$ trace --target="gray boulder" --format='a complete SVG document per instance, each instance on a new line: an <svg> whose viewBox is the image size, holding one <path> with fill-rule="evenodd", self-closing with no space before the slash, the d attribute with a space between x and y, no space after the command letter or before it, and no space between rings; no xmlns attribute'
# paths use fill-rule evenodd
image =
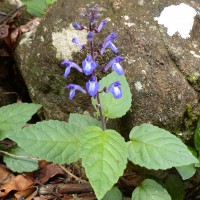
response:
<svg viewBox="0 0 200 200"><path fill-rule="evenodd" d="M200 5L199 0L192 1L186 0L167 0L157 1L135 0L117 1L119 0L96 0L95 3L98 3L102 8L103 18L108 18L108 24L98 36L98 42L103 39L111 32L116 32L119 36L115 43L125 60L122 64L133 95L133 102L130 111L120 120L116 122L122 130L129 130L135 125L146 122L149 122L164 128L175 131L185 128L186 116L195 116L191 114L187 114L189 107L191 112L195 113L196 119L200 114L199 98L200 90L200 50L199 46L200 40L199 32L200 22L200 18L198 14L196 15L193 27L189 38L183 38L177 33L171 36L167 32L167 28L156 21L154 17L159 17L164 8L173 4L177 5L184 2L192 7L198 12L200 12ZM81 93L77 93L73 101L68 101L68 91L66 94L65 87L66 83L77 83L84 86L87 78L73 69L66 81L63 77L64 69L60 66L60 62L64 59L70 59L80 64L85 57L85 53L79 51L76 45L71 42L72 37L76 36L84 43L86 40L86 32L74 30L71 23L80 20L79 14L86 4L94 2L89 0L60 0L52 6L38 27L36 32L21 40L16 52L16 56L17 64L25 81L29 91L32 101L43 105L43 110L41 114L45 119L57 119L66 120L71 112L86 113L93 114L94 110L90 102L90 98ZM99 63L105 64L113 55L108 50Z"/></svg>

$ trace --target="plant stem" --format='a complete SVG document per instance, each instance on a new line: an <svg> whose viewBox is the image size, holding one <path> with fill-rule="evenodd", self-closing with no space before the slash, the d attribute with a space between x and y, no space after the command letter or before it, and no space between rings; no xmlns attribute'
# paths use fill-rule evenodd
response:
<svg viewBox="0 0 200 200"><path fill-rule="evenodd" d="M103 131L106 130L106 123L105 118L104 118L101 104L100 100L100 96L98 92L97 92L96 96L97 102L97 106L99 111L100 117L102 123L102 127ZM94 48L93 41L90 41L90 50L91 56L94 62L95 59L94 56ZM92 74L92 75L96 77L96 81L97 79L97 78L95 70L94 70ZM92 31L91 22L89 25L89 30Z"/></svg>
<svg viewBox="0 0 200 200"><path fill-rule="evenodd" d="M97 102L99 111L102 124L102 129L105 130L106 130L106 123L105 119L103 115L102 108L101 106L99 93L97 93L96 98L97 98Z"/></svg>
<svg viewBox="0 0 200 200"><path fill-rule="evenodd" d="M20 156L9 153L5 151L0 150L0 153L2 153L9 156L14 158L25 159L37 160L40 161L41 159L29 156Z"/></svg>
<svg viewBox="0 0 200 200"><path fill-rule="evenodd" d="M70 172L64 167L62 165L58 164L59 167L63 170L70 176L76 180L83 183L88 183L88 182L80 178L79 178Z"/></svg>

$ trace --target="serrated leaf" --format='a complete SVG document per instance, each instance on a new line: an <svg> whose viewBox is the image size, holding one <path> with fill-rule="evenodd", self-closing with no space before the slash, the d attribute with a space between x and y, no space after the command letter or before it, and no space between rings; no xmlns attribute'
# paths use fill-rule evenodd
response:
<svg viewBox="0 0 200 200"><path fill-rule="evenodd" d="M93 188L98 199L102 199L106 192L110 190L117 181L122 174L126 166L128 153L127 154L127 149L126 144L123 138L115 130L110 130L102 131L102 129L98 127L91 126L86 128L83 135L84 135L81 141L82 147L81 157L82 159L82 163L85 169L87 176L92 187Z"/></svg>
<svg viewBox="0 0 200 200"><path fill-rule="evenodd" d="M132 200L165 200L171 200L171 198L166 189L165 189L159 184L155 181L150 179L147 179L143 181L141 185L134 190L132 194Z"/></svg>
<svg viewBox="0 0 200 200"><path fill-rule="evenodd" d="M41 158L48 161L61 164L68 163L68 164L76 161L79 159L80 147L80 141L82 132L77 124L68 123L55 120L51 120L47 121L39 122L26 128L11 137L17 144L23 148L33 156Z"/></svg>
<svg viewBox="0 0 200 200"><path fill-rule="evenodd" d="M103 93L105 92L100 93L101 106L102 106L103 111L103 115L107 118L119 118L126 114L126 112L130 109L132 100L132 97L128 83L125 76L123 75L118 76L115 72L111 72L113 73L109 74L101 80L100 81L100 85L102 87L98 90L103 90L104 87L109 87L110 84L116 81L120 81L122 90L122 97L119 99L115 99L112 95L111 93ZM96 103L97 105L96 99L92 99L92 103L95 109L96 109Z"/></svg>
<svg viewBox="0 0 200 200"><path fill-rule="evenodd" d="M71 123L77 123L80 128L83 129L87 128L89 126L95 126L102 127L101 122L94 118L90 116L86 115L79 114L75 113L71 113L69 117L69 118L68 122Z"/></svg>
<svg viewBox="0 0 200 200"><path fill-rule="evenodd" d="M14 172L22 173L23 172L30 172L34 171L38 169L38 162L39 161L28 158L13 157L6 155L5 155L3 159L3 160L6 164L8 168L9 168ZM21 147L15 146L7 153L9 153L13 155L20 156L30 156L30 154L29 154L22 149Z"/></svg>
<svg viewBox="0 0 200 200"><path fill-rule="evenodd" d="M102 200L122 200L122 194L120 190L116 187L114 187L110 190L109 190L103 198Z"/></svg>
<svg viewBox="0 0 200 200"><path fill-rule="evenodd" d="M179 176L171 174L167 179L165 185L166 188L168 192L173 200L183 200L184 198L185 193L184 188L183 182L180 180Z"/></svg>
<svg viewBox="0 0 200 200"><path fill-rule="evenodd" d="M38 17L44 17L42 16L46 13L45 12L49 5L57 1L55 0L21 0L27 7L27 11L32 15Z"/></svg>
<svg viewBox="0 0 200 200"><path fill-rule="evenodd" d="M37 111L41 106L42 105L27 103L14 103L0 108L0 140L2 140L7 137L14 132L15 132L22 128L22 126L24 126L27 121L31 119L32 115L36 113Z"/></svg>
<svg viewBox="0 0 200 200"><path fill-rule="evenodd" d="M196 130L195 131L195 135L194 140L196 149L199 151L200 151L200 121L199 119Z"/></svg>
<svg viewBox="0 0 200 200"><path fill-rule="evenodd" d="M133 128L130 134L130 142L128 142L129 155L129 159L135 164L145 167L149 169L164 169L197 163L198 161L192 154L188 149L186 145L178 138L167 131L158 127L154 126L150 124L143 124Z"/></svg>

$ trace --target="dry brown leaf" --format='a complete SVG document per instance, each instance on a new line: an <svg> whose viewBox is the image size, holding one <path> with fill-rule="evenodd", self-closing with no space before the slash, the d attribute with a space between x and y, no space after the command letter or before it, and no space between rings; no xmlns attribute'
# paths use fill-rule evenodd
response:
<svg viewBox="0 0 200 200"><path fill-rule="evenodd" d="M5 184L0 186L0 192L1 190L0 197L5 197L10 191L14 190L19 191L23 191L30 187L33 183L34 182L30 179L22 175L17 175L15 178Z"/></svg>
<svg viewBox="0 0 200 200"><path fill-rule="evenodd" d="M32 31L37 28L37 27L39 24L41 20L40 18L36 18L30 21L26 24L25 25L21 25L20 28L21 32L24 33L31 31Z"/></svg>
<svg viewBox="0 0 200 200"><path fill-rule="evenodd" d="M37 194L37 187L31 187L23 191L20 191L16 193L15 194L14 196L18 199L20 199L21 198L22 200L22 197L26 198L26 200L32 200L34 196L35 197Z"/></svg>
<svg viewBox="0 0 200 200"><path fill-rule="evenodd" d="M5 184L9 182L16 177L3 165L0 165L0 181L1 185Z"/></svg>
<svg viewBox="0 0 200 200"><path fill-rule="evenodd" d="M10 32L10 37L13 45L14 44L18 41L18 40L20 36L24 33L32 31L36 29L39 24L41 19L40 18L36 18L30 21L27 24L23 25L19 26L21 27L16 28L15 27L11 33Z"/></svg>
<svg viewBox="0 0 200 200"><path fill-rule="evenodd" d="M40 170L40 176L39 180L41 183L45 183L51 178L58 174L65 174L64 172L58 165L51 163L52 164L48 164L47 166Z"/></svg>
<svg viewBox="0 0 200 200"><path fill-rule="evenodd" d="M0 26L0 38L4 38L7 37L9 30L8 32L9 26L5 24L4 24Z"/></svg>

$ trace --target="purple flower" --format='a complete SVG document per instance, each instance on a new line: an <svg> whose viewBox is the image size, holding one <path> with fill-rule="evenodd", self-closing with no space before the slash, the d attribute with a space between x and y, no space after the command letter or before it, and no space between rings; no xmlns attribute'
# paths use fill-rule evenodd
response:
<svg viewBox="0 0 200 200"><path fill-rule="evenodd" d="M102 55L107 47L109 46L112 50L114 50L115 53L119 52L118 51L116 47L115 47L113 43L112 43L117 36L117 34L113 32L112 34L111 32L111 34L107 36L102 45L102 47L100 51L101 56Z"/></svg>
<svg viewBox="0 0 200 200"><path fill-rule="evenodd" d="M122 58L124 57L118 56L116 56L116 57L109 61L108 63L104 69L105 72L109 70L108 69L112 66L112 69L119 75L123 75L124 73L124 71L122 67L119 62L124 59Z"/></svg>
<svg viewBox="0 0 200 200"><path fill-rule="evenodd" d="M98 13L94 14L96 13L92 13L89 18L89 21L94 22L94 20L96 20L102 16L102 14Z"/></svg>
<svg viewBox="0 0 200 200"><path fill-rule="evenodd" d="M92 60L92 58L90 54L86 57L86 59L82 61L82 65L83 71L85 75L91 75L93 71L98 65L98 63Z"/></svg>
<svg viewBox="0 0 200 200"><path fill-rule="evenodd" d="M72 40L73 43L77 44L81 51L83 49L83 45L81 43L78 39L74 37Z"/></svg>
<svg viewBox="0 0 200 200"><path fill-rule="evenodd" d="M74 84L70 84L65 88L70 89L69 100L72 100L75 94L76 90L78 90L82 92L82 93L86 93L86 89L85 91L81 86Z"/></svg>
<svg viewBox="0 0 200 200"><path fill-rule="evenodd" d="M114 53L118 53L119 52L115 45L111 42L109 42L108 46L112 49Z"/></svg>
<svg viewBox="0 0 200 200"><path fill-rule="evenodd" d="M83 30L85 28L79 24L75 22L71 25L76 29L79 30Z"/></svg>
<svg viewBox="0 0 200 200"><path fill-rule="evenodd" d="M101 30L106 24L107 23L106 20L102 20L97 29L97 32L100 32Z"/></svg>
<svg viewBox="0 0 200 200"><path fill-rule="evenodd" d="M91 8L89 8L89 18L90 22L92 22L97 19L101 17L102 16L99 12L99 7L97 4L95 5Z"/></svg>
<svg viewBox="0 0 200 200"><path fill-rule="evenodd" d="M89 32L87 36L87 39L90 41L94 40L93 39L94 33L93 32Z"/></svg>
<svg viewBox="0 0 200 200"><path fill-rule="evenodd" d="M100 86L99 81L98 83L95 76L92 76L88 82L86 83L86 87L87 91L90 96L95 96L97 93Z"/></svg>
<svg viewBox="0 0 200 200"><path fill-rule="evenodd" d="M64 60L64 62L63 60L61 64L66 66L65 73L64 74L64 78L68 78L67 77L69 74L72 67L77 69L79 72L83 72L83 70L75 63L68 60Z"/></svg>
<svg viewBox="0 0 200 200"><path fill-rule="evenodd" d="M115 97L113 98L119 99L117 98L121 98L122 95L121 84L119 81L115 81L117 82L114 82L110 85L106 91L106 93L109 92Z"/></svg>

